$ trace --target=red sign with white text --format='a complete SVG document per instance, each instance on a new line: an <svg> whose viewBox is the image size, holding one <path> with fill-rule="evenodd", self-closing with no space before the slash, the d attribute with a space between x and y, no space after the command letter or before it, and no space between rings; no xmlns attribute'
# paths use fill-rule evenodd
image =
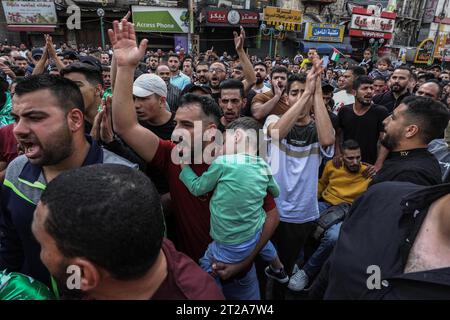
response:
<svg viewBox="0 0 450 320"><path fill-rule="evenodd" d="M218 24L230 24L229 17L228 17L230 10L208 10L207 13L207 23ZM239 24L257 24L259 19L259 14L255 12L245 11L241 11L233 10L239 12L239 15L240 19L237 19Z"/></svg>
<svg viewBox="0 0 450 320"><path fill-rule="evenodd" d="M392 34L391 33L387 33L372 31L358 30L354 29L350 29L349 34L350 36L355 37L374 38L379 38L390 39L392 38Z"/></svg>
<svg viewBox="0 0 450 320"><path fill-rule="evenodd" d="M223 10L216 10L212 11L208 11L207 18L207 22L212 23L227 23L227 11Z"/></svg>

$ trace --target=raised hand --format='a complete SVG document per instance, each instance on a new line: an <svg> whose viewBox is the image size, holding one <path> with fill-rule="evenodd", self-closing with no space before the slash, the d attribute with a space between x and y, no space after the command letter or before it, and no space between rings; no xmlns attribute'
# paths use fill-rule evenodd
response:
<svg viewBox="0 0 450 320"><path fill-rule="evenodd" d="M240 35L238 35L235 31L233 32L234 38L235 47L236 51L240 51L244 49L245 33L245 31L243 27L241 25L240 30Z"/></svg>
<svg viewBox="0 0 450 320"><path fill-rule="evenodd" d="M113 30L109 28L108 33L109 37L114 50L114 55L117 62L118 67L136 67L144 56L146 51L148 40L146 39L142 40L138 48L136 41L136 36L133 24L128 22L126 19L122 19L120 27L118 21L113 21Z"/></svg>

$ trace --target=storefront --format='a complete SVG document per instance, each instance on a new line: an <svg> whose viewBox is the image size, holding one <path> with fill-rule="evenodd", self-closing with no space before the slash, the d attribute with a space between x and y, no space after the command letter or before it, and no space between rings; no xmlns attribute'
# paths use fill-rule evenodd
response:
<svg viewBox="0 0 450 320"><path fill-rule="evenodd" d="M188 8L180 8L145 6L136 6L132 5L132 17L135 28L138 35L138 40L145 38L149 40L148 45L150 49L161 49L165 51L174 50L180 50L182 47L187 53L187 35L189 26L188 13Z"/></svg>
<svg viewBox="0 0 450 320"><path fill-rule="evenodd" d="M2 5L7 25L7 31L20 32L20 37L22 42L30 44L33 44L43 39L42 33L53 33L57 27L57 16L54 1L50 0L45 0L41 1L36 1L32 2L28 1L2 1Z"/></svg>
<svg viewBox="0 0 450 320"><path fill-rule="evenodd" d="M304 23L302 30L302 41L299 42L299 50L305 54L310 48L316 48L320 55L330 55L334 47L342 53L351 54L352 52L352 45L343 43L345 27L346 26L326 23Z"/></svg>
<svg viewBox="0 0 450 320"><path fill-rule="evenodd" d="M204 52L212 48L218 53L228 52L230 54L235 54L233 35L233 31L240 32L240 26L244 27L246 34L245 48L256 48L256 39L259 29L259 14L256 12L246 10L228 9L220 9L208 10L206 9L200 12L198 20L200 21L198 33L199 37L200 51Z"/></svg>
<svg viewBox="0 0 450 320"><path fill-rule="evenodd" d="M353 48L353 56L362 59L364 50L370 48L374 56L382 56L388 53L385 48L385 46L392 37L395 24L396 13L383 11L378 14L375 13L371 10L364 8L355 7L352 11L352 16L349 28L349 35L351 40L351 44Z"/></svg>

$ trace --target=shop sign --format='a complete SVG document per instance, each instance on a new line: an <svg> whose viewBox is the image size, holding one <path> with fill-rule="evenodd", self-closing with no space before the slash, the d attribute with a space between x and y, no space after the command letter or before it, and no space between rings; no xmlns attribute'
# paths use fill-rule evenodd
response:
<svg viewBox="0 0 450 320"><path fill-rule="evenodd" d="M421 42L419 46L417 48L414 63L425 64L429 63L430 59L431 61L432 59L434 44L434 40L429 38Z"/></svg>
<svg viewBox="0 0 450 320"><path fill-rule="evenodd" d="M298 10L286 9L282 9L280 8L268 6L264 8L264 21L268 22L269 24L272 23L301 23L302 17L302 11Z"/></svg>
<svg viewBox="0 0 450 320"><path fill-rule="evenodd" d="M257 24L259 19L258 13L254 12L247 11L229 10L208 10L207 13L207 23L212 24L229 24L233 25L242 24Z"/></svg>
<svg viewBox="0 0 450 320"><path fill-rule="evenodd" d="M372 16L368 16L357 14L353 14L350 27L351 29L360 30L375 31L388 33L392 33L394 30L395 20Z"/></svg>
<svg viewBox="0 0 450 320"><path fill-rule="evenodd" d="M163 7L141 6L132 6L132 12L133 22L135 26L135 30L138 32L153 32L176 33L188 33L189 24L188 11L186 8L171 8Z"/></svg>
<svg viewBox="0 0 450 320"><path fill-rule="evenodd" d="M3 8L7 25L51 25L56 26L57 18L54 1L46 0L48 1L2 1Z"/></svg>
<svg viewBox="0 0 450 320"><path fill-rule="evenodd" d="M340 26L335 24L315 23L305 23L305 35L304 39L308 41L327 42L343 42L345 26Z"/></svg>
<svg viewBox="0 0 450 320"><path fill-rule="evenodd" d="M377 32L360 30L351 29L348 34L352 37L356 37L373 38L378 38L391 39L393 34L389 33Z"/></svg>

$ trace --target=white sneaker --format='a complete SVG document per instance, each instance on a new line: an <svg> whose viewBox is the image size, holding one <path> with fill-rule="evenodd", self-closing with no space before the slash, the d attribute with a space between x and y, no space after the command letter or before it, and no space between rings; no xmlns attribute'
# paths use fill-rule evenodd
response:
<svg viewBox="0 0 450 320"><path fill-rule="evenodd" d="M297 264L294 264L293 270L292 271L292 275L296 274L300 269Z"/></svg>
<svg viewBox="0 0 450 320"><path fill-rule="evenodd" d="M297 272L290 278L288 286L289 289L296 292L304 290L306 286L307 286L309 282L309 278L305 272L303 271L305 270L300 270Z"/></svg>

